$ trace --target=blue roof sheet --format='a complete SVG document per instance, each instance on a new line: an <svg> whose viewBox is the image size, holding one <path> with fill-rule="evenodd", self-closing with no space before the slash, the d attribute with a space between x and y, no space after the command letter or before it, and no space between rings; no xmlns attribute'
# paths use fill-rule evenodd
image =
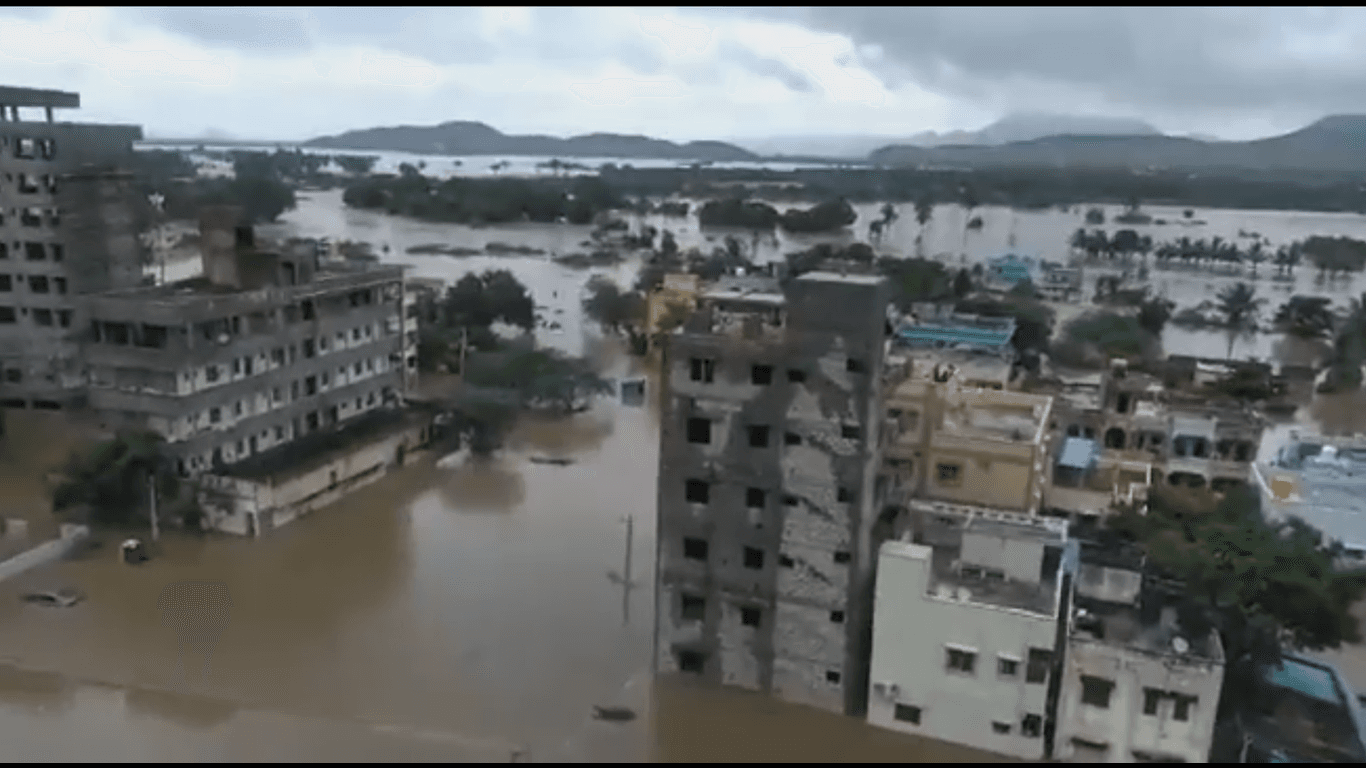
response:
<svg viewBox="0 0 1366 768"><path fill-rule="evenodd" d="M1065 439L1058 463L1061 467L1076 469L1088 469L1095 460L1097 452L1097 443L1093 440L1075 437Z"/></svg>
<svg viewBox="0 0 1366 768"><path fill-rule="evenodd" d="M946 345L965 344L993 347L1003 347L1009 344L1014 330L928 325L906 325L898 330L898 336L903 340L910 343L942 343Z"/></svg>
<svg viewBox="0 0 1366 768"><path fill-rule="evenodd" d="M1267 681L1273 685L1296 691L1319 701L1340 706L1344 705L1330 670L1320 667L1302 663L1290 658L1285 658L1281 667L1272 667L1265 673Z"/></svg>

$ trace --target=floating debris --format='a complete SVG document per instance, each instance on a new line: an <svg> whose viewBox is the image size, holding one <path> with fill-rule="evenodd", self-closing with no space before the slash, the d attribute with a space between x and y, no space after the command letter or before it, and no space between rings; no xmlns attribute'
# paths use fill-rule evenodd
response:
<svg viewBox="0 0 1366 768"><path fill-rule="evenodd" d="M567 466L573 464L574 460L570 458L549 457L539 456L534 456L529 458L532 463L559 466Z"/></svg>
<svg viewBox="0 0 1366 768"><path fill-rule="evenodd" d="M633 721L636 717L636 713L631 709L624 707L609 706L607 707L595 705L593 708L595 719L611 722L628 722Z"/></svg>

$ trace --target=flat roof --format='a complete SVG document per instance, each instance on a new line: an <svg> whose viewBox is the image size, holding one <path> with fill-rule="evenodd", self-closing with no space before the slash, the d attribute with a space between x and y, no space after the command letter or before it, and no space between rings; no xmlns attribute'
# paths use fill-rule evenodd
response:
<svg viewBox="0 0 1366 768"><path fill-rule="evenodd" d="M80 97L78 93L44 89L37 89L12 86L0 86L0 105L24 107L80 108Z"/></svg>
<svg viewBox="0 0 1366 768"><path fill-rule="evenodd" d="M880 275L852 273L846 274L828 271L812 271L804 274L797 278L800 281L823 282L839 282L862 285L878 285L886 279Z"/></svg>
<svg viewBox="0 0 1366 768"><path fill-rule="evenodd" d="M1077 437L1069 437L1064 442L1058 462L1058 466L1074 469L1086 469L1092 466L1095 462L1098 451L1096 441Z"/></svg>
<svg viewBox="0 0 1366 768"><path fill-rule="evenodd" d="M354 449L364 441L379 437L402 426L416 423L423 417L412 412L389 408L380 408L355 417L343 423L340 428L317 431L285 444L254 455L242 461L231 464L218 473L227 477L258 481L293 477L325 465L329 461L341 454Z"/></svg>
<svg viewBox="0 0 1366 768"><path fill-rule="evenodd" d="M362 270L353 269L335 270L324 268L317 271L312 281L288 286L262 286L258 288L238 288L214 283L202 276L160 285L139 287L99 294L97 298L104 299L137 300L178 303L188 303L204 297L219 297L251 294L268 287L305 291L317 288L326 289L331 281L362 275L377 278L392 279L403 272L403 265L373 264Z"/></svg>

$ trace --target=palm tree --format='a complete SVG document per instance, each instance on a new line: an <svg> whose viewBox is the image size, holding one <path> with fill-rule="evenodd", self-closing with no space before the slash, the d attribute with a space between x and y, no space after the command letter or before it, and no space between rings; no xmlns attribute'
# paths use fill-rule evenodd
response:
<svg viewBox="0 0 1366 768"><path fill-rule="evenodd" d="M1255 288L1248 283L1240 282L1223 289L1216 294L1216 307L1218 312L1224 316L1226 326L1229 330L1229 343L1227 357L1231 358L1232 349L1235 339L1240 333L1255 329L1255 325L1261 306L1266 300L1257 297Z"/></svg>
<svg viewBox="0 0 1366 768"><path fill-rule="evenodd" d="M1086 251L1089 241L1087 231L1083 228L1078 228L1073 234L1070 240L1070 246L1073 251Z"/></svg>
<svg viewBox="0 0 1366 768"><path fill-rule="evenodd" d="M963 248L965 252L968 232L971 228L971 218L973 210L980 204L975 192L970 185L964 184L960 189L960 205L965 209L965 225L963 231Z"/></svg>
<svg viewBox="0 0 1366 768"><path fill-rule="evenodd" d="M923 195L915 201L915 211L916 219L921 231L917 238L917 247L918 255L923 256L923 241L927 230L927 226L931 221L933 214L933 202L928 195Z"/></svg>
<svg viewBox="0 0 1366 768"><path fill-rule="evenodd" d="M1246 261L1251 265L1251 276L1255 279L1257 272L1257 266L1266 260L1266 256L1263 250L1263 245L1259 242L1255 242L1249 249L1245 256Z"/></svg>

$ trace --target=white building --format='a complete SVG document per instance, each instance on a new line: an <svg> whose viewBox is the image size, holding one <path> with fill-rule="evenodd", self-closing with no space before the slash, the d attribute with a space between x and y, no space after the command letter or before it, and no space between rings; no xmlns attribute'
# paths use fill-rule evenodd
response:
<svg viewBox="0 0 1366 768"><path fill-rule="evenodd" d="M1080 762L1208 762L1224 673L1224 657L1218 634L1209 627L1187 631L1177 619L1177 611L1157 590L1146 588L1140 570L1115 563L1094 562L1088 554L1080 565L1076 589L1077 612L1069 639L1059 709L1058 758Z"/></svg>
<svg viewBox="0 0 1366 768"><path fill-rule="evenodd" d="M881 547L876 584L868 721L874 725L966 745L1024 759L1047 758L1058 686L1056 678L1061 651L1059 621L1069 613L1071 579L1077 552L1067 539L1065 521L968 509L942 513L922 522L924 546L903 541L888 542Z"/></svg>

